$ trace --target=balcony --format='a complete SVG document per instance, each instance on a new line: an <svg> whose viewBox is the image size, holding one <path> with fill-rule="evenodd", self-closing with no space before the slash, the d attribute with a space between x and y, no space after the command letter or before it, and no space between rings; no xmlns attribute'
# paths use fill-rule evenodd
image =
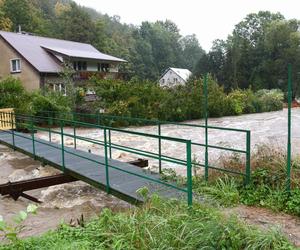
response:
<svg viewBox="0 0 300 250"><path fill-rule="evenodd" d="M83 71L78 71L73 75L73 79L78 81L82 81L87 80L92 77L96 77L102 79L123 79L123 74L122 74L118 72L101 72Z"/></svg>

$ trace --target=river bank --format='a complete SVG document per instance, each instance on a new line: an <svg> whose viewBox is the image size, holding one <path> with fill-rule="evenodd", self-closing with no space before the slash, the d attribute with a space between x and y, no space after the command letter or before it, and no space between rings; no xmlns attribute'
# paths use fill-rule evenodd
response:
<svg viewBox="0 0 300 250"><path fill-rule="evenodd" d="M78 219L83 215L86 220L96 216L104 208L109 208L117 211L130 208L129 204L92 187L80 181L72 183L31 191L27 193L39 199L42 203L39 207L37 215L29 217L26 221L24 225L26 229L19 235L22 237L34 236L39 235L51 229L56 229L59 224L63 222L76 224ZM0 175L0 185L9 181L17 181L47 176L60 172L49 166L44 167L38 162L20 153L14 151L4 146L0 145L0 164L1 168ZM9 197L0 196L0 213L5 219L10 221L19 211L24 210L31 202L21 197L16 201Z"/></svg>

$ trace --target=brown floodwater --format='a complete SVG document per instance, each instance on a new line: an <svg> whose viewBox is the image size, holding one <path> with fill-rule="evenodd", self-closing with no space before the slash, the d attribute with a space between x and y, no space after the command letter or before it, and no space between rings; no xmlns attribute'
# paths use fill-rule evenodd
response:
<svg viewBox="0 0 300 250"><path fill-rule="evenodd" d="M287 141L287 108L281 111L216 118L209 119L209 125L228 128L246 129L251 131L251 147L252 153L260 145L264 144L281 149L285 152ZM213 129L208 129L208 143L211 145L246 150L246 133L228 131ZM132 147L154 153L158 153L158 140L140 136L113 131L111 132L112 143L128 147ZM163 125L161 129L162 135L166 136L186 139L190 139L194 142L205 144L205 130L201 128L173 125ZM184 144L168 140L162 140L162 155L186 160L186 148ZM300 131L299 127L300 121L300 108L294 108L292 111L292 151L293 155L298 155L300 151ZM211 148L208 150L209 156L209 165L218 166L223 158L233 154L232 152ZM76 134L88 138L103 140L104 136L103 130L90 128L78 128ZM87 151L89 150L95 154L104 155L104 151L103 147L93 143L77 140L77 148ZM133 158L142 157L119 150L112 149L112 155L114 159L127 160ZM193 158L199 162L204 163L205 152L203 147L193 145L192 150ZM143 126L139 127L130 127L126 129L144 133L157 134L157 126ZM162 164L163 168L174 168L178 174L186 175L186 169L182 166L163 161ZM154 159L149 159L149 164L151 169L157 169L158 161ZM73 138L65 137L65 145L72 147L74 144ZM204 120L193 120L185 123L203 125ZM42 132L37 135L43 139L48 140L48 133ZM53 135L52 140L60 143L60 135ZM65 128L65 133L73 134L73 128ZM246 155L234 153L237 156L244 160Z"/></svg>
<svg viewBox="0 0 300 250"><path fill-rule="evenodd" d="M39 207L37 215L29 218L25 224L25 229L21 235L26 236L38 235L51 229L55 229L62 221L66 222L75 221L83 214L86 219L96 216L105 207L120 210L131 208L129 204L81 182L77 182L33 191L27 193L38 198L43 202ZM262 144L267 144L285 149L287 140L287 109L275 112L209 119L209 125L238 128L251 130L251 150ZM35 161L24 155L0 145L0 183L2 183L52 175L59 172L53 168L48 166L43 167L39 162ZM116 132L112 132L112 142L118 144L158 153L158 140ZM245 149L245 134L209 129L209 144ZM201 143L204 143L204 129L185 127L173 125L162 125L162 135L188 139ZM31 202L21 197L17 202L8 197L0 197L0 215L9 220L18 212L25 209ZM300 108L295 108L292 112L293 120L292 135L293 155L300 153L300 132L298 128L300 123ZM162 141L162 153L166 155L184 159L185 155L185 146L171 141ZM77 141L78 148L96 154L103 155L103 148L97 144L81 141ZM81 128L77 130L77 134L91 138L103 140L103 130ZM137 158L139 156L116 150L112 150L113 158L125 161ZM141 127L131 127L127 129L148 133L157 133L157 126L143 126ZM219 150L209 149L209 162L215 162L226 153ZM204 150L200 147L193 147L194 158L201 162L204 158ZM174 167L179 174L185 174L185 168L163 162L163 167ZM72 147L74 142L72 138L66 138L65 144ZM48 133L40 132L36 135L44 139L48 139ZM150 160L150 168L156 168L158 164L156 160ZM60 143L60 137L54 134L51 141ZM203 124L203 120L187 122L194 124ZM72 128L66 128L65 132L72 133Z"/></svg>
<svg viewBox="0 0 300 250"><path fill-rule="evenodd" d="M94 188L82 182L78 181L73 183L60 185L27 192L28 194L37 198L43 203L39 205L37 215L31 216L24 222L25 228L19 236L23 237L39 235L51 229L55 229L62 222L74 224L82 215L87 220L98 215L103 208L110 208L114 210L122 210L130 208L129 204ZM18 152L16 152L0 144L0 185L9 181L17 181L53 175L60 172L49 166L43 166L38 162ZM13 218L19 211L24 210L32 202L21 197L16 201L7 196L0 196L0 213L7 221L11 222Z"/></svg>

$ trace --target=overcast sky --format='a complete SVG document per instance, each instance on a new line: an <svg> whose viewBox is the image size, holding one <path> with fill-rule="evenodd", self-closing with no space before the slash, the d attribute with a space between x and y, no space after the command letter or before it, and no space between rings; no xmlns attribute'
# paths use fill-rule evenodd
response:
<svg viewBox="0 0 300 250"><path fill-rule="evenodd" d="M121 22L130 23L138 25L143 21L152 21L169 19L176 23L179 28L182 35L196 34L201 45L205 50L209 50L214 39L226 39L227 35L231 33L235 25L244 18L247 14L264 10L268 10L274 12L281 12L287 19L295 18L300 19L300 0L205 0L139 0L75 0L78 4L93 8L102 13L106 13L110 15L117 15L121 17Z"/></svg>

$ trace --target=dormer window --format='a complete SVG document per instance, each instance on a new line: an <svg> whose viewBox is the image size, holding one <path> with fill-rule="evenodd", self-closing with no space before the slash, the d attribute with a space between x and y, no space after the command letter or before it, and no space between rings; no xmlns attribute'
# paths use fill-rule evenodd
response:
<svg viewBox="0 0 300 250"><path fill-rule="evenodd" d="M10 61L11 73L20 73L21 71L21 60L18 58L14 59L11 59Z"/></svg>

